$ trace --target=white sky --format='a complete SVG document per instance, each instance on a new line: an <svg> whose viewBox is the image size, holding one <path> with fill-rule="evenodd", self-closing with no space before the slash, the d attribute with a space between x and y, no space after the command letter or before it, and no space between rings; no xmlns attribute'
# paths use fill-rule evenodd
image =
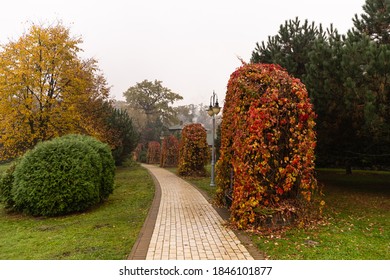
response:
<svg viewBox="0 0 390 280"><path fill-rule="evenodd" d="M128 88L145 79L162 81L164 86L183 96L184 100L176 105L208 103L214 89L221 102L224 98L227 84L231 73L242 64L237 57L249 61L256 42L266 41L269 35L276 35L281 24L298 16L301 21L308 20L317 24L321 23L327 28L332 22L340 33L344 33L353 26L352 19L355 14L361 14L365 0L274 0L270 1L252 0L98 0L91 1L75 0L12 0L1 4L0 29L0 44L5 44L11 39L15 40L27 30L32 23L52 23L60 20L64 25L69 27L73 36L81 36L84 42L81 46L84 51L83 57L95 57L108 82L112 86L111 94L114 99L124 99L123 94Z"/></svg>

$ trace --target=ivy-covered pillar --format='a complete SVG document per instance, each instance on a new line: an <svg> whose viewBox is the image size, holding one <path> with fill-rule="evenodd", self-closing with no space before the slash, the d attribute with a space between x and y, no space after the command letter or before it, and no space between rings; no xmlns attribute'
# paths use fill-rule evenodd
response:
<svg viewBox="0 0 390 280"><path fill-rule="evenodd" d="M228 84L221 127L221 154L217 166L217 201L221 204L226 204L226 195L232 186L231 221L238 228L274 226L284 221L291 221L305 211L305 207L313 201L313 196L317 189L317 182L314 175L316 136L314 129L316 116L304 85L297 79L292 77L278 65L266 64L245 64L232 73Z"/></svg>

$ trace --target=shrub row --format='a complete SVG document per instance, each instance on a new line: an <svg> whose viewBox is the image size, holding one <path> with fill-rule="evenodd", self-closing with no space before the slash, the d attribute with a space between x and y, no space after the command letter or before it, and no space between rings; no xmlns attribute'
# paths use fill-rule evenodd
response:
<svg viewBox="0 0 390 280"><path fill-rule="evenodd" d="M200 123L195 123L191 124L188 124L183 128L180 141L173 135L165 136L161 144L156 141L150 141L147 145L147 150L145 150L145 145L140 143L134 151L133 154L133 158L137 161L152 164L156 164L160 163L160 167L174 167L178 166L178 174L181 176L206 176L205 164L210 160L210 151L207 142L207 134L205 129Z"/></svg>

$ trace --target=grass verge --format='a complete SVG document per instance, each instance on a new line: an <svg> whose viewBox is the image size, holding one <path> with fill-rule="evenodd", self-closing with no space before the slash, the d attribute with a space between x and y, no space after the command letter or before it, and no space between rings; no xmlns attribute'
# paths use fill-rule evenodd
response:
<svg viewBox="0 0 390 280"><path fill-rule="evenodd" d="M0 203L0 259L7 260L57 260L61 259L72 260L115 260L126 259L138 237L139 232L146 217L154 195L154 187L153 180L145 169L138 167L116 169L115 188L114 192L105 203L85 213L53 218L36 218L23 215L7 213ZM6 168L1 164L0 173Z"/></svg>
<svg viewBox="0 0 390 280"><path fill-rule="evenodd" d="M326 205L323 221L308 228L293 228L279 234L263 236L254 235L253 240L261 251L265 252L269 259L277 259L332 260L390 260L390 173L380 172L355 171L352 175L345 175L342 170L318 170L318 181L323 184L323 190L325 194Z"/></svg>

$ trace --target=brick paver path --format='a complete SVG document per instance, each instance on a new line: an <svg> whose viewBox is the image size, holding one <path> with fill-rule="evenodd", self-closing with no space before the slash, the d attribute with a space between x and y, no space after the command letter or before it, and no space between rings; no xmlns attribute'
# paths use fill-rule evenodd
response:
<svg viewBox="0 0 390 280"><path fill-rule="evenodd" d="M161 199L155 226L146 256L146 260L252 260L253 258L237 237L233 231L224 226L224 221L210 204L197 189L190 184L168 171L158 167L150 165L142 165L146 168L155 176L161 187Z"/></svg>

